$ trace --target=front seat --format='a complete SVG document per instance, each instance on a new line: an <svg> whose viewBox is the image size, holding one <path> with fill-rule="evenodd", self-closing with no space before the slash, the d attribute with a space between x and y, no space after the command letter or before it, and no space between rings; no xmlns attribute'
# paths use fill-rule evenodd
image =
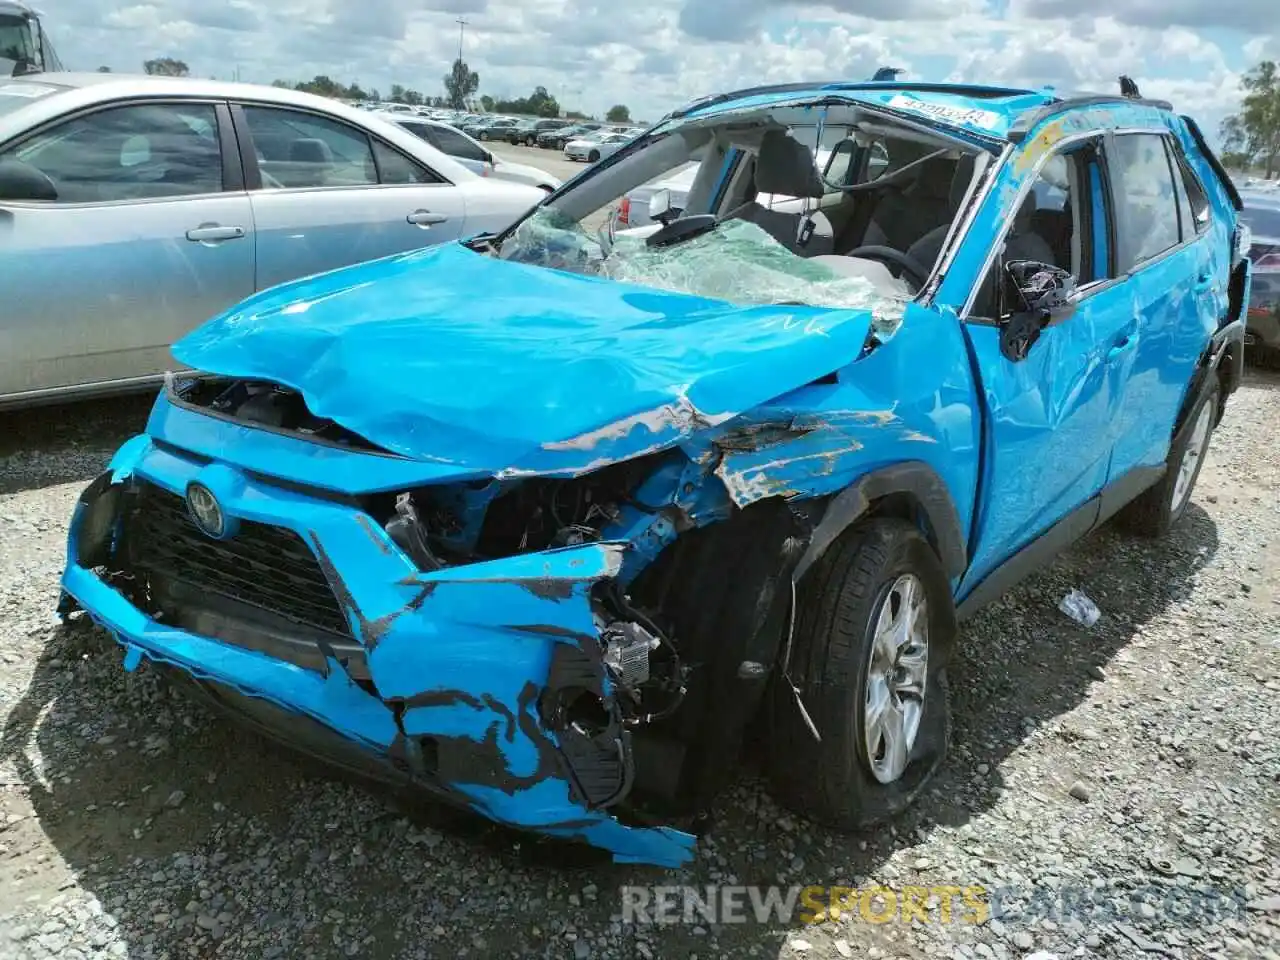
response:
<svg viewBox="0 0 1280 960"><path fill-rule="evenodd" d="M333 161L332 150L326 142L317 138L298 138L290 144L289 161L294 176L299 182L288 185L297 186L322 186L326 184Z"/></svg>
<svg viewBox="0 0 1280 960"><path fill-rule="evenodd" d="M1037 205L1034 192L1030 192L1015 217L1006 239L1005 260L1033 260L1050 264L1057 263L1052 248L1045 239L1034 231L1033 220ZM952 223L948 222L937 227L915 242L906 252L927 269L932 269L937 261ZM953 219L959 212L974 171L975 159L967 155L958 162L952 183L950 200Z"/></svg>
<svg viewBox="0 0 1280 960"><path fill-rule="evenodd" d="M772 194L776 197L820 199L825 195L825 187L810 150L783 130L771 128L762 138L755 164L754 183L756 194ZM740 219L755 223L794 253L799 253L798 235L804 214L771 209L753 199L735 210L727 219ZM814 247L821 239L815 235L803 249L805 253L825 252Z"/></svg>

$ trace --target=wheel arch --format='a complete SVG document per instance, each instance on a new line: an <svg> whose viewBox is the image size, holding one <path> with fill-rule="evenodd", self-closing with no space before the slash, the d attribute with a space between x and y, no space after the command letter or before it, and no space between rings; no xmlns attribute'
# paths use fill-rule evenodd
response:
<svg viewBox="0 0 1280 960"><path fill-rule="evenodd" d="M916 524L937 554L949 577L959 577L968 566L966 543L958 511L944 481L932 466L922 461L909 461L884 467L863 475L839 493L830 498L793 573L794 580L799 581L844 531L863 518L873 515L900 517Z"/></svg>

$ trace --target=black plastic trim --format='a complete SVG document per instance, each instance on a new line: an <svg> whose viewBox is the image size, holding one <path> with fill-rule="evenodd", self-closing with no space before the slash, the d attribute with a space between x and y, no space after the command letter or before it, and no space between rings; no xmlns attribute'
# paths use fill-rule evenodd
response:
<svg viewBox="0 0 1280 960"><path fill-rule="evenodd" d="M863 476L831 500L821 520L814 529L808 546L796 565L792 578L798 581L844 531L869 511L874 502L895 494L907 494L914 500L925 515L940 558L949 576L956 577L963 573L968 563L967 551L957 510L943 481L933 468L923 461L910 461L886 467Z"/></svg>
<svg viewBox="0 0 1280 960"><path fill-rule="evenodd" d="M225 102L215 103L216 121L221 157L224 192L239 192L245 189L244 173L242 157L239 151L234 126L228 106Z"/></svg>
<svg viewBox="0 0 1280 960"><path fill-rule="evenodd" d="M1181 118L1186 125L1201 152L1219 180L1236 210L1241 211L1244 207L1243 201L1235 185L1216 154L1208 144L1195 120L1184 114Z"/></svg>

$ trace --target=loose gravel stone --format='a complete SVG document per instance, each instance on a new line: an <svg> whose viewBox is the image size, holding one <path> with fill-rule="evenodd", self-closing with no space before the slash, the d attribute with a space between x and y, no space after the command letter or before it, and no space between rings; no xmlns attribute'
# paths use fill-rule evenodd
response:
<svg viewBox="0 0 1280 960"><path fill-rule="evenodd" d="M777 807L751 764L716 803L694 864L672 872L613 865L587 851L505 831L423 801L404 805L267 744L162 681L150 666L126 674L118 647L89 624L53 625L66 525L79 492L145 419L150 400L116 400L0 416L0 956L8 960L186 960L327 960L344 957L737 958L958 958L982 960L1161 957L1249 960L1280 955L1280 742L1280 513L1279 376L1250 371L1217 430L1190 509L1164 540L1142 542L1107 526L963 626L950 674L955 716L952 752L934 784L907 815L860 835L841 835ZM821 922L635 924L621 919L620 885L768 883L926 889L929 923L868 923L857 902ZM1104 616L1087 634L1059 614L1057 600L1074 588L1094 599ZM988 891L983 911L941 890L947 886ZM1070 799L1075 784L1090 785L1091 803Z"/></svg>

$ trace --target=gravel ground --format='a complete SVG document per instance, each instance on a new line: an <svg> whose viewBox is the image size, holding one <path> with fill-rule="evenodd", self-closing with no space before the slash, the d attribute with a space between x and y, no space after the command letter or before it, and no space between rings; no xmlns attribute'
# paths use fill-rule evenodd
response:
<svg viewBox="0 0 1280 960"><path fill-rule="evenodd" d="M1250 374L1217 434L1191 510L1168 540L1152 545L1103 530L966 626L953 679L956 715L952 757L921 804L890 828L854 838L826 833L776 808L751 770L721 800L694 867L676 872L606 865L563 845L537 843L427 805L404 807L357 785L340 782L212 716L159 684L147 668L126 676L118 653L91 628L56 628L51 620L66 525L77 492L144 418L148 401L113 401L0 418L0 957L273 958L489 956L620 957L1120 957L1280 957L1280 529L1279 378ZM620 884L980 885L1001 890L1001 915L979 924L958 922L870 923L855 914L813 925L791 922L649 926L619 923ZM1103 618L1090 630L1057 611L1058 599L1075 586L1096 600ZM1111 910L1048 913L1041 897L1083 895Z"/></svg>

